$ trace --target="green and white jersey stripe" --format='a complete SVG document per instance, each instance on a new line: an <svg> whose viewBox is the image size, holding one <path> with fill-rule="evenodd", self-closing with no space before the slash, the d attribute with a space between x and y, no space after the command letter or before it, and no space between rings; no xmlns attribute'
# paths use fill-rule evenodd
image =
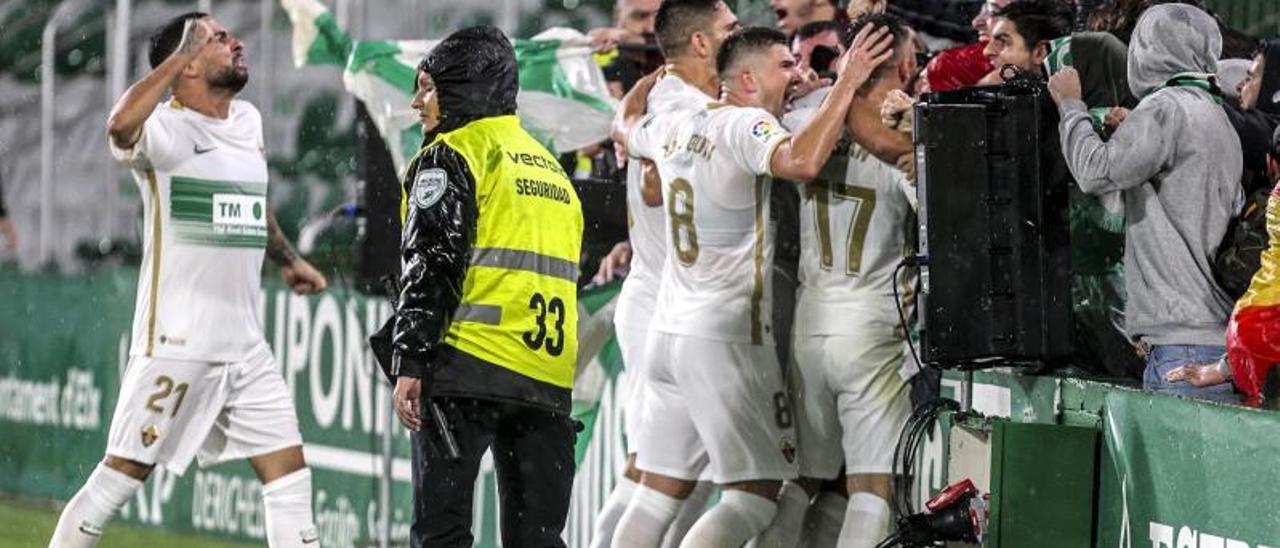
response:
<svg viewBox="0 0 1280 548"><path fill-rule="evenodd" d="M262 183L212 180L175 176L170 179L170 223L174 230L174 238L181 243L224 247L265 248L267 236L266 205L266 184Z"/></svg>

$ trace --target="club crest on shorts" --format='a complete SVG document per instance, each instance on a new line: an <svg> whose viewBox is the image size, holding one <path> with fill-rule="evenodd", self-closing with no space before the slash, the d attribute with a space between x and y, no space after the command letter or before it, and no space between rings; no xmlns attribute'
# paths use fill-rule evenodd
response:
<svg viewBox="0 0 1280 548"><path fill-rule="evenodd" d="M144 426L140 433L141 437L141 441L144 447L149 447L157 441L160 435L158 428L155 424Z"/></svg>
<svg viewBox="0 0 1280 548"><path fill-rule="evenodd" d="M419 172L415 179L412 191L413 202L416 207L424 209L433 206L441 199L447 186L447 174L443 169L431 168Z"/></svg>
<svg viewBox="0 0 1280 548"><path fill-rule="evenodd" d="M795 462L797 450L793 442L788 438L784 438L781 445L781 451L788 464L791 464Z"/></svg>

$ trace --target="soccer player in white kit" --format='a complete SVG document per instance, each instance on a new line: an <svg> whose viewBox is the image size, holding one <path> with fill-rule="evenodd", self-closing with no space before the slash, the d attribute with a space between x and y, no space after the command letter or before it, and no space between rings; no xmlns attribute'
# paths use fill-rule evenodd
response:
<svg viewBox="0 0 1280 548"><path fill-rule="evenodd" d="M668 63L656 74L642 79L623 101L614 134L616 144L628 150L627 199L629 218L629 243L620 244L602 264L602 274L611 270L630 254L630 268L620 294L614 320L618 343L626 367L622 396L625 434L629 453L627 468L598 516L591 546L607 548L612 545L613 534L641 479L641 471L636 466L636 454L642 450L640 431L645 428L645 349L666 252L666 223L661 203L661 195L651 163L658 153L652 150L638 151L627 148L630 129L641 123L664 128L687 112L703 109L718 95L719 81L715 72L715 55L720 45L740 24L730 8L721 0L667 0L661 4L655 19L655 33ZM686 497L667 532L650 531L666 537L662 546L676 546L701 511L710 492L710 485L702 485ZM645 172L650 174L650 183L645 185Z"/></svg>
<svg viewBox="0 0 1280 548"><path fill-rule="evenodd" d="M258 315L263 253L280 265L286 282L299 294L321 291L326 283L322 275L290 250L265 203L268 179L260 114L250 103L234 99L248 78L241 42L205 13L189 13L173 19L152 36L150 58L153 69L117 101L107 125L112 156L132 168L144 202L144 247L129 359L111 425L106 456L63 510L49 546L75 548L95 546L107 521L140 487L157 464L181 475L194 457L203 465L247 457L262 484L267 543L273 547L318 547L311 503L311 475L305 466L294 404L265 339Z"/></svg>
<svg viewBox="0 0 1280 548"><path fill-rule="evenodd" d="M914 251L914 190L901 171L869 154L853 133L850 139L843 139L818 178L804 190L801 206L801 286L797 303L792 370L792 384L798 428L800 472L811 495L820 480L834 479L844 465L849 495L838 543L839 547L872 548L888 535L892 517L889 503L894 445L911 411L907 375L903 372L905 339L894 293L906 300L915 283L912 275L893 278L899 264ZM873 15L856 20L853 31L868 26L893 29L893 56L871 74L858 95L879 105L890 90L903 90L915 71L915 50L908 28L892 15ZM800 130L816 119L816 108L796 108L782 120L789 130ZM809 512L824 512L819 498Z"/></svg>
<svg viewBox="0 0 1280 548"><path fill-rule="evenodd" d="M816 176L833 149L854 91L890 49L880 33L864 32L842 65L841 75L814 123L794 137L777 122L790 92L800 81L796 63L781 32L755 27L730 36L717 55L717 70L724 89L723 101L684 115L677 123L656 136L653 123L633 129L629 144L634 151L661 150L657 165L662 181L670 240L647 350L647 421L663 427L643 429L638 465L644 472L641 493L651 504L631 506L627 511L648 514L646 520L660 525L672 518L669 509L708 464L722 490L721 501L694 525L681 546L693 547L740 546L766 529L773 520L781 481L796 477L795 440L790 408L769 325L772 233L768 225L768 197L773 176L806 182ZM623 538L621 526L613 546L653 546L634 537Z"/></svg>

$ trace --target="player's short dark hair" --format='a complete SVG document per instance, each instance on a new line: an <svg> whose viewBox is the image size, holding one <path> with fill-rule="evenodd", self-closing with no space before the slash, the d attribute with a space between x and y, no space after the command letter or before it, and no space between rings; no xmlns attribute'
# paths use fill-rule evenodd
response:
<svg viewBox="0 0 1280 548"><path fill-rule="evenodd" d="M182 38L187 21L209 17L208 13L193 11L174 17L154 32L150 38L150 45L148 57L152 69L156 68L168 58L177 48Z"/></svg>
<svg viewBox="0 0 1280 548"><path fill-rule="evenodd" d="M752 55L763 52L776 45L780 45L786 48L788 44L787 36L776 29L765 27L750 27L734 33L722 45L716 56L716 66L718 74L723 78L743 60Z"/></svg>
<svg viewBox="0 0 1280 548"><path fill-rule="evenodd" d="M655 34L659 48L667 60L683 54L689 46L690 39L695 32L709 32L718 4L723 0L663 0L655 16Z"/></svg>
<svg viewBox="0 0 1280 548"><path fill-rule="evenodd" d="M1028 48L1033 48L1039 43L1066 36L1073 31L1073 12L1059 0L1017 0L992 14L996 17L1008 19L1016 26L1018 32L1026 42Z"/></svg>
<svg viewBox="0 0 1280 548"><path fill-rule="evenodd" d="M801 26L795 33L794 39L803 40L811 38L827 32L834 32L839 36L842 43L849 42L846 38L849 28L847 25L835 20L826 20L822 21L812 21Z"/></svg>
<svg viewBox="0 0 1280 548"><path fill-rule="evenodd" d="M876 83L890 71L895 70L901 59L904 45L911 40L911 31L903 19L888 13L866 13L852 21L846 37L845 48L851 48L853 38L866 27L870 25L874 28L884 27L889 29L892 39L892 45L893 55L874 69L864 85L864 89Z"/></svg>

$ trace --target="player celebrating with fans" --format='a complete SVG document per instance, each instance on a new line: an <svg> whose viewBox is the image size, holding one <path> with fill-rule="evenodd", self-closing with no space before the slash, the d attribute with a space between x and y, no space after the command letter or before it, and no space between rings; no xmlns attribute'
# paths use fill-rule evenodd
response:
<svg viewBox="0 0 1280 548"><path fill-rule="evenodd" d="M311 505L311 476L305 465L295 408L264 337L258 316L263 252L279 265L286 282L298 293L318 292L326 286L325 278L290 249L266 204L268 176L260 114L251 104L234 98L249 79L241 42L205 13L189 13L171 20L151 38L151 72L127 90L114 106L108 124L110 150L117 160L130 166L141 191L144 209L145 240L129 360L111 426L105 458L63 510L49 546L75 548L95 546L107 521L141 486L157 464L181 475L194 456L202 465L247 457L262 484L267 542L272 547L318 546Z"/></svg>
<svg viewBox="0 0 1280 548"><path fill-rule="evenodd" d="M912 246L914 188L896 168L872 156L853 133L827 163L820 177L806 188L801 211L801 288L797 304L792 385L797 409L801 477L828 481L846 468L849 502L823 492L809 510L818 526L811 534L828 539L839 529L839 546L872 548L888 534L892 516L888 501L894 443L911 412L909 390L903 371L905 334L901 329L895 293L897 268ZM858 95L879 105L891 90L904 90L915 70L915 48L908 28L893 15L872 14L855 21L852 31L871 26L892 30L893 56L873 71ZM789 129L798 130L815 121L816 108L792 110L783 120ZM905 278L896 293L903 295L914 283ZM817 488L816 481L804 485L811 494Z"/></svg>
<svg viewBox="0 0 1280 548"><path fill-rule="evenodd" d="M722 103L687 115L662 135L651 134L652 123L633 130L629 145L639 153L657 157L671 239L647 349L648 419L664 427L642 431L641 447L654 448L638 455L644 487L672 500L680 498L708 462L723 492L720 502L693 526L682 546L740 546L769 527L777 511L776 499L783 480L796 477L795 446L790 407L772 341L769 271L773 240L767 220L771 176L806 182L816 177L833 149L854 93L874 67L891 54L885 31L863 30L842 65L835 87L810 127L792 137L777 120L800 76L784 35L772 29L752 28L729 37L717 55L717 71L725 90ZM670 519L670 511L642 521L661 525ZM645 509L651 512L676 506L659 500ZM625 537L620 527L614 546Z"/></svg>

